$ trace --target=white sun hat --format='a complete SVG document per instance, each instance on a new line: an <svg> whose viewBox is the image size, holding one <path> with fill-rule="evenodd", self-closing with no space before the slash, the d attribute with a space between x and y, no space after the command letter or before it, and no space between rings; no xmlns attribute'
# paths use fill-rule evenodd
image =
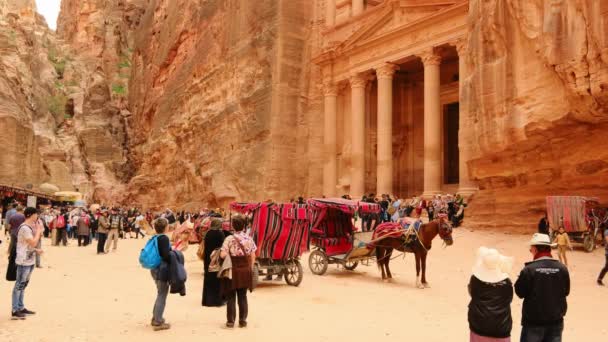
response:
<svg viewBox="0 0 608 342"><path fill-rule="evenodd" d="M472 271L473 275L481 281L489 283L496 283L504 280L508 278L512 268L513 262L513 258L504 256L502 255L495 249L480 247L477 253L477 259Z"/></svg>
<svg viewBox="0 0 608 342"><path fill-rule="evenodd" d="M529 243L530 246L549 246L553 247L557 244L552 243L550 238L548 234L535 233Z"/></svg>

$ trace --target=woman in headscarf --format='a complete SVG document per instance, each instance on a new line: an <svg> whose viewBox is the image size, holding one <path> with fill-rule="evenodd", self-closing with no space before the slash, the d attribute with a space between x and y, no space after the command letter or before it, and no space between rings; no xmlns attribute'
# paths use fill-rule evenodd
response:
<svg viewBox="0 0 608 342"><path fill-rule="evenodd" d="M221 306L225 303L222 298L220 286L220 281L218 278L218 272L209 272L209 267L211 260L211 255L214 250L222 247L225 237L225 235L222 229L222 220L216 218L211 221L210 230L205 234L204 239L204 284L202 298L202 306L207 306L211 307L216 306Z"/></svg>

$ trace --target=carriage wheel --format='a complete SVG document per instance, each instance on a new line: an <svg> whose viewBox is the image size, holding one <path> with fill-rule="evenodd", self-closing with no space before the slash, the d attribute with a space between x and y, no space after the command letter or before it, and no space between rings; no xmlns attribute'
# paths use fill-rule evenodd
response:
<svg viewBox="0 0 608 342"><path fill-rule="evenodd" d="M293 286L299 286L303 279L303 269L301 263L296 259L287 262L286 264L284 277L287 284Z"/></svg>
<svg viewBox="0 0 608 342"><path fill-rule="evenodd" d="M323 275L327 271L328 265L328 259L324 252L318 250L314 250L309 256L309 267L312 273L316 275Z"/></svg>
<svg viewBox="0 0 608 342"><path fill-rule="evenodd" d="M253 265L252 272L252 289L254 289L257 287L259 280L259 266L257 263Z"/></svg>
<svg viewBox="0 0 608 342"><path fill-rule="evenodd" d="M594 236L591 234L586 234L583 240L583 246L585 251L589 253L594 251L595 247L595 243Z"/></svg>
<svg viewBox="0 0 608 342"><path fill-rule="evenodd" d="M358 262L346 261L344 264L344 268L347 270L352 271L356 269L358 265Z"/></svg>

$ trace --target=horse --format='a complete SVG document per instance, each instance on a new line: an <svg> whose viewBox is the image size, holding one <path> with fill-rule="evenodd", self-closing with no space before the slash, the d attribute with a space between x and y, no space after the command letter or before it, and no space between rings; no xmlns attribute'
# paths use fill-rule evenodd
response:
<svg viewBox="0 0 608 342"><path fill-rule="evenodd" d="M415 255L416 267L416 286L421 289L430 287L426 279L426 261L427 255L432 246L432 241L438 234L448 247L453 244L452 232L452 228L445 216L442 216L426 224L422 224L418 232L418 239L414 240L411 244L407 243L405 235L399 238L391 237L387 237L375 243L377 263L382 273L382 278L385 282L393 278L389 268L389 264L393 250L397 250L404 253L412 253Z"/></svg>

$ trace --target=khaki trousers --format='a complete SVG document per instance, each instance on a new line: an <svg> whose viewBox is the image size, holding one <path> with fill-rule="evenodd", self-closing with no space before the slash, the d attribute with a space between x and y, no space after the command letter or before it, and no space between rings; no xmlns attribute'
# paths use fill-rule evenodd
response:
<svg viewBox="0 0 608 342"><path fill-rule="evenodd" d="M58 245L57 236L57 229L52 229L51 232L51 244L52 246L56 246Z"/></svg>
<svg viewBox="0 0 608 342"><path fill-rule="evenodd" d="M113 240L113 250L116 250L119 236L119 230L117 229L109 229L105 246L104 250L106 253L109 252L110 246Z"/></svg>

